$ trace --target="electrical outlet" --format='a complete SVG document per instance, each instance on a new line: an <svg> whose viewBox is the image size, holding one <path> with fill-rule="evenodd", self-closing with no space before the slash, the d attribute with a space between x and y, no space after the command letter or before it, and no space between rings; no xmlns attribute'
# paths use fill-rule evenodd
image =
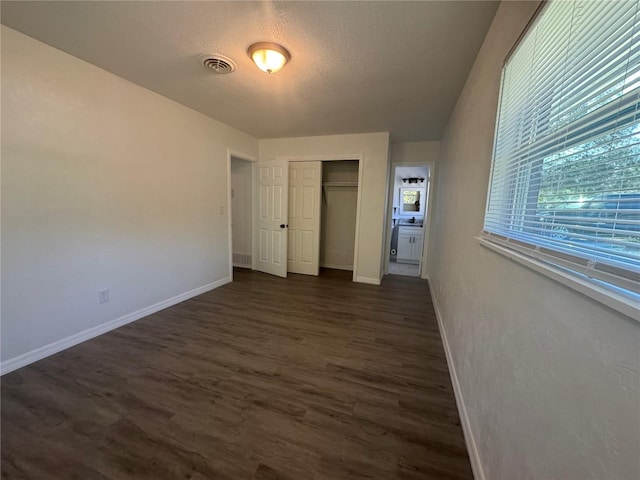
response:
<svg viewBox="0 0 640 480"><path fill-rule="evenodd" d="M105 303L109 301L109 291L108 289L105 289L98 291L98 302L101 303Z"/></svg>

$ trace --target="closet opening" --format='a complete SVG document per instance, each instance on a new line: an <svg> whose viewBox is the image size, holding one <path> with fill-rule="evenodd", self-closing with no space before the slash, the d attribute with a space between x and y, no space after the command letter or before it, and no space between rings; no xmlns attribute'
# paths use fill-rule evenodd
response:
<svg viewBox="0 0 640 480"><path fill-rule="evenodd" d="M327 268L353 271L354 263L357 211L359 162L355 160L342 160L340 161L325 161L321 164L323 168L322 177L321 228L320 243L320 267Z"/></svg>
<svg viewBox="0 0 640 480"><path fill-rule="evenodd" d="M327 268L354 271L355 253L358 195L359 160L305 160L289 162L287 265L288 273L318 275L321 268Z"/></svg>

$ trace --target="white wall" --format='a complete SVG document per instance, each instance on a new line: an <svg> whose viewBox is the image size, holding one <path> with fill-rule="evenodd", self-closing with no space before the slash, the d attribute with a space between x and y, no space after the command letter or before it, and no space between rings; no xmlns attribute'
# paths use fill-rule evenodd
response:
<svg viewBox="0 0 640 480"><path fill-rule="evenodd" d="M272 160L276 157L306 157L313 156L320 160L324 157L328 158L345 154L363 155L361 193L362 207L359 222L359 241L357 257L357 270L355 274L359 281L370 282L379 282L382 275L382 248L385 235L384 229L388 168L389 136L387 132L378 133L291 138L260 140L260 161Z"/></svg>
<svg viewBox="0 0 640 480"><path fill-rule="evenodd" d="M4 26L2 30L2 352L3 368L24 354L117 319L129 319L138 311L188 292L210 288L228 278L227 148L257 157L258 140ZM110 289L110 303L97 304L97 290Z"/></svg>
<svg viewBox="0 0 640 480"><path fill-rule="evenodd" d="M486 479L549 479L564 480L640 478L640 389L640 324L576 292L480 246L474 237L482 231L502 62L537 7L537 2L502 2L443 136L438 167L436 214L433 218L429 275Z"/></svg>
<svg viewBox="0 0 640 480"><path fill-rule="evenodd" d="M232 249L234 256L238 255L251 257L252 253L252 241L251 237L252 231L251 225L252 221L251 213L252 209L252 162L232 157L231 162L232 214ZM237 266L250 267L251 261L244 263L240 263L234 262Z"/></svg>
<svg viewBox="0 0 640 480"><path fill-rule="evenodd" d="M391 162L395 164L403 164L407 165L418 164L423 164L429 162L435 162L439 159L440 141L425 141L423 142L402 142L392 143L390 147L390 152Z"/></svg>

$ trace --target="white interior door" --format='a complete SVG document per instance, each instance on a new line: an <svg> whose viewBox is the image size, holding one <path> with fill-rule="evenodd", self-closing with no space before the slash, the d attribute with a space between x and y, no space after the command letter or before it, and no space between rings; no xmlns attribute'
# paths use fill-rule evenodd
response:
<svg viewBox="0 0 640 480"><path fill-rule="evenodd" d="M289 272L310 275L319 275L320 232L322 173L322 161L317 161L289 162L288 237L288 258L287 267Z"/></svg>
<svg viewBox="0 0 640 480"><path fill-rule="evenodd" d="M286 161L281 160L272 162L262 162L258 164L257 189L256 241L255 264L256 270L283 277L287 277L287 207L288 203L287 194L287 178L288 170Z"/></svg>

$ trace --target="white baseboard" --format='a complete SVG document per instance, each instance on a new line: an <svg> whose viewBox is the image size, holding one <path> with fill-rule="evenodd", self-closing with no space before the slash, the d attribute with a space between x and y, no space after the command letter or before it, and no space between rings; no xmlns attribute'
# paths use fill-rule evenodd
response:
<svg viewBox="0 0 640 480"><path fill-rule="evenodd" d="M253 266L249 263L250 264L245 264L237 262L233 262L233 267L242 268L246 268L251 269L252 267Z"/></svg>
<svg viewBox="0 0 640 480"><path fill-rule="evenodd" d="M369 284L376 285L380 285L381 281L379 278L373 278L357 276L354 279L355 282Z"/></svg>
<svg viewBox="0 0 640 480"><path fill-rule="evenodd" d="M227 277L223 279L197 288L123 316L106 322L52 343L7 360L0 364L0 375L3 375L83 342L91 339L169 307L206 292L214 289L231 282L231 278Z"/></svg>
<svg viewBox="0 0 640 480"><path fill-rule="evenodd" d="M452 384L466 444L475 480L485 480L482 464L476 442L472 431L470 422L462 394L458 378L443 323L439 307L430 282L429 283L429 290L443 343Z"/></svg>

